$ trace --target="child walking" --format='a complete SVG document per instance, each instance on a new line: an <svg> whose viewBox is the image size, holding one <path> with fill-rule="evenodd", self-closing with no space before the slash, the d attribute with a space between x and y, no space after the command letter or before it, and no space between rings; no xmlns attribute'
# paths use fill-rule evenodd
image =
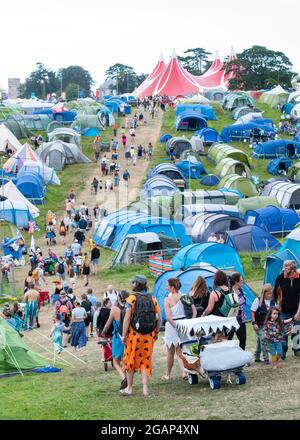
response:
<svg viewBox="0 0 300 440"><path fill-rule="evenodd" d="M61 318L59 314L57 314L54 321L54 324L52 328L50 333L50 337L52 337L52 341L55 349L59 355L62 351L63 331L65 329L65 325L61 322Z"/></svg>
<svg viewBox="0 0 300 440"><path fill-rule="evenodd" d="M295 318L291 318L286 320L280 320L280 309L277 307L273 307L269 309L266 317L264 327L264 339L267 341L269 350L271 355L271 360L273 368L277 368L281 366L280 361L283 355L283 351L282 342L284 334L286 331L285 325L291 323Z"/></svg>
<svg viewBox="0 0 300 440"><path fill-rule="evenodd" d="M262 353L265 365L269 365L269 355L267 350L266 345L262 339L263 337L263 329L265 320L269 309L276 306L276 302L273 295L273 288L271 284L265 284L262 289L261 293L260 298L255 298L252 304L251 309L251 319L254 331L256 332L257 337L257 341L256 348L254 356L255 358L255 362L261 362L260 358Z"/></svg>

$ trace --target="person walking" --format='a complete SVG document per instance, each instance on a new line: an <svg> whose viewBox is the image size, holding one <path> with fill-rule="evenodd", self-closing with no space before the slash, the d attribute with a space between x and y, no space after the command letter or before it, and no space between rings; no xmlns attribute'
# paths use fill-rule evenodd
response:
<svg viewBox="0 0 300 440"><path fill-rule="evenodd" d="M92 249L91 252L91 262L93 270L94 275L97 275L98 271L99 262L100 256L100 251L98 247L94 244Z"/></svg>
<svg viewBox="0 0 300 440"><path fill-rule="evenodd" d="M128 170L126 168L123 174L123 179L125 183L126 186L128 186L128 183L130 179L130 175Z"/></svg>
<svg viewBox="0 0 300 440"><path fill-rule="evenodd" d="M90 274L90 260L87 253L84 253L84 255L82 267L82 273L84 277L85 285L84 284L85 288L88 284L88 278Z"/></svg>
<svg viewBox="0 0 300 440"><path fill-rule="evenodd" d="M167 282L167 290L169 294L165 300L165 304L164 304L167 322L165 328L165 342L167 349L167 363L166 374L161 378L166 381L171 380L171 372L174 362L174 356L176 352L181 372L181 378L185 379L187 376L184 370L183 363L179 356L181 353L179 336L176 327L176 321L186 318L184 306L181 300L182 296L180 290L181 284L178 278L170 278ZM196 317L197 311L194 305L192 307L192 317Z"/></svg>
<svg viewBox="0 0 300 440"><path fill-rule="evenodd" d="M279 275L276 279L274 287L274 298L280 309L281 313L280 318L284 320L294 317L296 321L296 325L300 325L300 275L297 271L297 266L295 260L285 260L283 268L283 273ZM285 360L288 349L288 335L284 335L282 343L283 349L282 359ZM294 343L292 349L295 356L300 356L300 344ZM297 341L297 336L296 334L291 337Z"/></svg>
<svg viewBox="0 0 300 440"><path fill-rule="evenodd" d="M75 307L72 311L71 326L71 345L73 348L73 350L82 350L86 345L87 341L86 332L86 328L84 320L87 318L87 314L85 310L81 305L79 301L75 301Z"/></svg>
<svg viewBox="0 0 300 440"><path fill-rule="evenodd" d="M125 389L128 385L126 375L123 368L121 364L124 356L124 345L121 338L122 333L122 329L125 312L125 305L126 301L129 296L129 292L122 290L118 295L118 299L116 305L112 307L110 313L109 318L105 325L103 329L103 334L106 334L112 323L113 325L112 352L113 363L116 370L120 376L121 380L121 384L120 389Z"/></svg>
<svg viewBox="0 0 300 440"><path fill-rule="evenodd" d="M127 381L127 387L121 390L120 393L125 396L131 396L133 389L133 381L135 372L140 371L142 375L143 393L145 397L149 395L148 388L148 378L152 373L152 356L155 340L157 339L161 323L161 318L160 309L157 300L148 293L147 282L147 278L142 275L136 275L132 281L134 293L127 298L125 306L126 311L123 324L122 341L125 346L124 363Z"/></svg>

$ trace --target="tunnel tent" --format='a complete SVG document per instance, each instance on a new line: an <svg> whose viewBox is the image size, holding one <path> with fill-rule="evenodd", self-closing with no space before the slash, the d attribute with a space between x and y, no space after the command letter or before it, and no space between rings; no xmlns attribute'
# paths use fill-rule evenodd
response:
<svg viewBox="0 0 300 440"><path fill-rule="evenodd" d="M268 205L279 206L279 204L276 198L276 197L265 196L259 195L261 196L257 196L240 199L237 204L237 206L240 212L244 215L245 215L248 210L255 210L268 206Z"/></svg>
<svg viewBox="0 0 300 440"><path fill-rule="evenodd" d="M196 152L200 155L203 155L204 151L204 146L202 141L199 137L195 136L192 136L190 139L191 144L192 146L192 150Z"/></svg>
<svg viewBox="0 0 300 440"><path fill-rule="evenodd" d="M187 160L176 162L176 166L180 172L181 172L185 179L200 179L202 175L207 173L202 163L200 162L191 162Z"/></svg>
<svg viewBox="0 0 300 440"><path fill-rule="evenodd" d="M300 209L300 184L293 183L284 181L275 180L275 181L268 183L263 190L263 194L261 195L276 197L278 204L284 208L289 208L293 209L298 210Z"/></svg>
<svg viewBox="0 0 300 440"><path fill-rule="evenodd" d="M221 270L233 270L239 272L244 276L244 272L241 260L238 253L231 247L225 244L221 244L212 242L207 243L195 243L184 247L172 258L172 270L184 270L195 264L203 262L207 263L219 268Z"/></svg>
<svg viewBox="0 0 300 440"><path fill-rule="evenodd" d="M48 134L48 138L49 142L52 141L60 140L64 142L73 144L75 143L79 148L80 146L80 140L81 136L78 132L71 128L56 128Z"/></svg>
<svg viewBox="0 0 300 440"><path fill-rule="evenodd" d="M220 135L223 141L223 142L246 141L250 141L251 136L257 129L261 130L268 135L272 135L275 136L275 129L272 122L272 126L269 118L266 122L262 119L257 120L243 124L235 124L224 127Z"/></svg>
<svg viewBox="0 0 300 440"><path fill-rule="evenodd" d="M72 121L71 128L73 129L79 133L86 136L88 131L88 130L92 129L97 130L98 135L101 131L105 130L105 128L102 123L100 117L100 115L82 115L84 114L78 115L77 113L77 116L73 122Z"/></svg>
<svg viewBox="0 0 300 440"><path fill-rule="evenodd" d="M26 126L23 119L16 119L12 117L8 118L8 119L0 121L3 124L10 130L10 132L14 134L14 135L17 139L21 139L30 138L31 135L32 137L32 133Z"/></svg>
<svg viewBox="0 0 300 440"><path fill-rule="evenodd" d="M248 95L244 92L233 92L226 95L225 96L222 105L225 110L227 110L231 111L239 107L253 107L255 104L254 100Z"/></svg>
<svg viewBox="0 0 300 440"><path fill-rule="evenodd" d="M250 225L254 225L264 229L272 234L286 234L292 231L296 226L300 219L296 212L294 210L286 208L282 208L274 206L267 206L254 210L248 210L245 216L245 222Z"/></svg>
<svg viewBox="0 0 300 440"><path fill-rule="evenodd" d="M233 110L232 114L232 118L235 120L237 120L242 117L250 113L260 113L261 115L261 110L256 107L242 106L239 107Z"/></svg>
<svg viewBox="0 0 300 440"><path fill-rule="evenodd" d="M149 198L145 200L137 201L130 204L127 209L129 211L135 211L139 213L143 213L151 216L160 217L171 218L170 210L169 210L168 206L158 202L160 201L155 197L151 198Z"/></svg>
<svg viewBox="0 0 300 440"><path fill-rule="evenodd" d="M248 166L244 163L234 159L228 157L223 159L217 164L217 165L214 171L218 175L222 178L230 174L235 174L249 178L251 178L251 172Z"/></svg>
<svg viewBox="0 0 300 440"><path fill-rule="evenodd" d="M279 105L283 106L282 105L286 103L288 100L289 92L285 90L279 85L272 89L263 93L259 99L259 103L260 102L267 104L272 108L276 108Z"/></svg>
<svg viewBox="0 0 300 440"><path fill-rule="evenodd" d="M62 171L65 166L68 165L78 163L91 163L90 159L86 157L80 149L76 144L67 143L60 140L52 141L53 142L44 143L40 145L36 152L43 161L50 167L54 168L55 170Z"/></svg>
<svg viewBox="0 0 300 440"><path fill-rule="evenodd" d="M250 157L243 151L223 143L215 143L209 148L208 153L208 159L216 165L223 159L230 158L242 162L251 167L252 162Z"/></svg>
<svg viewBox="0 0 300 440"><path fill-rule="evenodd" d="M292 159L295 158L300 157L300 142L293 140L281 139L276 140L272 140L265 142L258 143L251 155L256 158L269 159L284 157Z"/></svg>
<svg viewBox="0 0 300 440"><path fill-rule="evenodd" d="M207 127L207 121L205 117L205 116L198 112L190 110L188 110L179 114L175 119L175 127L176 131L183 130L191 131L195 131L205 127Z"/></svg>
<svg viewBox="0 0 300 440"><path fill-rule="evenodd" d="M174 220L181 221L186 218L190 216L194 217L199 214L208 213L214 213L230 215L239 218L244 218L240 212L237 207L233 205L204 203L205 204L188 204L182 205L177 207L174 214Z"/></svg>
<svg viewBox="0 0 300 440"><path fill-rule="evenodd" d="M258 196L258 191L254 183L249 179L245 177L234 174L230 174L222 178L218 186L220 188L224 187L230 189L237 189L246 197Z"/></svg>
<svg viewBox="0 0 300 440"><path fill-rule="evenodd" d="M10 201L18 201L22 202L27 206L32 217L35 218L39 216L39 209L32 204L18 189L14 183L10 180L2 186L0 186L0 194Z"/></svg>
<svg viewBox="0 0 300 440"><path fill-rule="evenodd" d="M183 173L180 169L179 170L176 163L176 165L172 163L162 163L153 167L148 173L148 179L155 176L160 174L165 176L171 179L172 180L176 180L180 179L185 181L185 177Z"/></svg>
<svg viewBox="0 0 300 440"><path fill-rule="evenodd" d="M174 148L174 154L178 159L182 153L186 150L192 150L192 145L188 138L182 137L174 137L170 139L169 139L166 144L166 151L169 155L169 150L171 147Z"/></svg>
<svg viewBox="0 0 300 440"><path fill-rule="evenodd" d="M190 239L186 234L185 230L182 224L162 217L154 217L132 211L118 211L118 212L110 214L104 218L98 226L93 237L93 241L98 245L117 251L120 247L123 240L128 234L133 234L141 232L153 232L158 234L163 233L168 237L179 239L180 245L183 246L191 243Z"/></svg>
<svg viewBox="0 0 300 440"><path fill-rule="evenodd" d="M209 146L216 142L220 142L221 140L221 138L216 130L212 128L206 127L207 128L203 128L200 130L196 131L194 135L199 137L205 146Z"/></svg>
<svg viewBox="0 0 300 440"><path fill-rule="evenodd" d="M210 105L192 104L185 103L181 103L176 106L176 108L175 113L176 117L181 115L183 113L194 112L199 114L207 118L207 120L217 120L214 110Z"/></svg>
<svg viewBox="0 0 300 440"><path fill-rule="evenodd" d="M193 241L198 243L207 241L212 233L214 233L217 235L224 235L226 231L230 230L234 230L239 228L245 225L245 223L242 219L228 215L211 213L207 212L208 213L198 214L196 216L196 220L194 224L190 233L191 237Z"/></svg>
<svg viewBox="0 0 300 440"><path fill-rule="evenodd" d="M268 252L278 250L280 247L280 243L269 232L264 229L254 225L247 225L235 230L227 231L225 235L225 243L233 247L236 251L240 253L247 252L251 252L255 253L260 252Z"/></svg>
<svg viewBox="0 0 300 440"><path fill-rule="evenodd" d="M140 197L143 201L143 199L157 195L161 195L170 196L179 191L174 181L166 176L158 174L150 178L149 178L143 186L140 193Z"/></svg>
<svg viewBox="0 0 300 440"><path fill-rule="evenodd" d="M19 228L28 228L29 221L34 219L31 214L28 207L25 203L21 201L11 200L6 199L1 201L0 202L0 218L14 224Z"/></svg>

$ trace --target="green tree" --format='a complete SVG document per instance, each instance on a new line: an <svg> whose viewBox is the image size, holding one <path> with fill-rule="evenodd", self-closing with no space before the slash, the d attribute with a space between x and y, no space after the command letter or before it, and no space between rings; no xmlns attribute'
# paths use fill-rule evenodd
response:
<svg viewBox="0 0 300 440"><path fill-rule="evenodd" d="M255 45L248 49L246 49L241 53L237 54L237 59L226 63L223 68L226 73L234 72L234 77L229 82L229 89L252 90L257 90L271 87L277 84L279 84L287 88L291 86L290 82L293 74L292 69L292 64L288 57L283 53L279 51L273 51L263 46Z"/></svg>
<svg viewBox="0 0 300 440"><path fill-rule="evenodd" d="M67 91L68 85L72 85L71 90L74 84L80 87L80 89L84 94L85 96L89 96L91 92L91 88L94 83L93 79L90 73L82 67L77 65L73 66L70 66L66 68L61 68L57 73L59 80L59 84L58 89L62 88L66 93ZM77 93L76 97L78 97L78 87L77 88Z"/></svg>
<svg viewBox="0 0 300 440"><path fill-rule="evenodd" d="M21 98L29 98L33 92L37 97L45 99L47 93L54 93L58 88L58 79L55 72L46 68L41 62L36 63L37 68L36 68L19 88Z"/></svg>
<svg viewBox="0 0 300 440"><path fill-rule="evenodd" d="M66 97L67 100L74 100L78 98L79 97L80 85L78 84L73 83L69 83L66 87L65 89Z"/></svg>
<svg viewBox="0 0 300 440"><path fill-rule="evenodd" d="M185 69L192 74L198 76L202 75L207 69L209 62L208 57L211 53L202 48L196 48L192 49L187 49L184 53L188 55L184 57L177 56L180 61Z"/></svg>
<svg viewBox="0 0 300 440"><path fill-rule="evenodd" d="M106 79L110 79L114 81L114 84L111 85L111 90L116 89L118 94L129 93L131 92L144 80L147 75L144 74L140 75L136 74L132 67L118 63L111 66L106 70L105 75Z"/></svg>

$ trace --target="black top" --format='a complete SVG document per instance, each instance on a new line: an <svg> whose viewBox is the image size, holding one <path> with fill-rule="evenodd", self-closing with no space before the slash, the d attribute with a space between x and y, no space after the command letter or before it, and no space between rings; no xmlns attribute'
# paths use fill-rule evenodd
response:
<svg viewBox="0 0 300 440"><path fill-rule="evenodd" d="M100 251L99 249L95 247L95 248L92 249L91 254L91 260L94 260L100 258Z"/></svg>
<svg viewBox="0 0 300 440"><path fill-rule="evenodd" d="M219 316L223 316L221 312L220 313L220 308L222 307L225 297L221 292L215 289L215 291L217 295L219 298L217 302L215 304L213 309L211 313L211 315ZM229 290L223 291L223 288L222 291L224 292L225 296L226 294ZM220 289L220 287L217 288Z"/></svg>
<svg viewBox="0 0 300 440"><path fill-rule="evenodd" d="M275 282L274 291L274 297L276 301L281 307L282 314L283 313L295 314L298 308L300 299L300 277L299 275L293 279L285 278L283 273L277 277Z"/></svg>
<svg viewBox="0 0 300 440"><path fill-rule="evenodd" d="M110 309L109 309L102 307L97 318L97 328L100 334L102 332L105 325L109 317L110 313ZM111 325L106 333L107 337L111 337L113 333L113 324L111 324Z"/></svg>
<svg viewBox="0 0 300 440"><path fill-rule="evenodd" d="M191 297L192 301L195 306L197 310L197 317L203 316L202 315L204 311L207 307L209 302L209 290L206 294L201 297L195 298L192 295Z"/></svg>

